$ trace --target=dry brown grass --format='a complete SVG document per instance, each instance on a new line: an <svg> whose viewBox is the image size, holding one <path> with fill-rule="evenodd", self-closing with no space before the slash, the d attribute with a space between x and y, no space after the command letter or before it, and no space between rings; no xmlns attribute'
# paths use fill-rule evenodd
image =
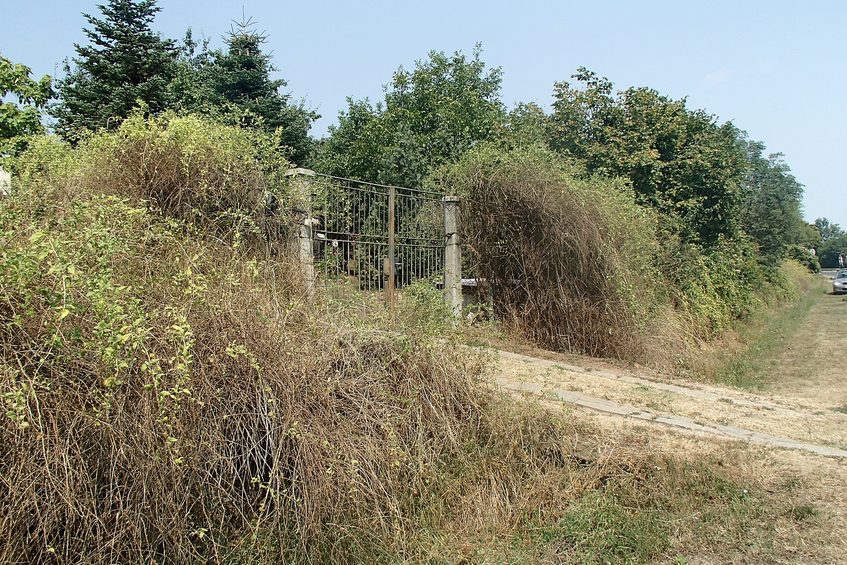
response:
<svg viewBox="0 0 847 565"><path fill-rule="evenodd" d="M740 488L700 466L682 466L637 452L578 455L584 430L529 405L512 403L479 386L484 360L434 341L357 329L303 309L299 290L285 261L263 259L248 246L232 247L232 234L175 214L151 213L146 195L114 187L105 168L93 183L87 163L54 147L29 164L26 186L0 204L0 393L6 413L0 422L0 563L146 563L413 562L472 558L494 538L516 540L516 547L493 544L497 559L578 559L593 552L613 560L642 560L666 555L669 537L697 526L681 512L704 487L715 491L705 504L719 514L734 506ZM115 161L120 166L146 166L143 160ZM586 546L580 532L601 532ZM116 178L131 178L138 173L115 171Z"/></svg>
<svg viewBox="0 0 847 565"><path fill-rule="evenodd" d="M108 184L93 190L110 172L101 166L93 179L89 161L63 172L37 166L25 189L2 203L0 294L2 394L8 412L0 427L0 561L5 562L237 562L372 560L412 552L421 525L472 515L487 524L501 521L523 497L524 483L546 466L556 468L568 459L556 424L543 417L514 416L477 385L481 361L427 342L351 329L305 310L287 265L275 260L257 260L249 247L235 250L203 223L162 218L140 206L149 196L128 190L129 200L112 195ZM147 160L114 161L115 177L137 178L122 168L147 164ZM474 466L459 472L453 468L467 461Z"/></svg>
<svg viewBox="0 0 847 565"><path fill-rule="evenodd" d="M277 153L275 143L262 134L216 124L194 116L176 116L167 114L158 118L146 118L137 113L128 119L112 134L95 136L78 150L79 167L76 182L83 191L104 191L125 196L136 202L144 202L157 213L189 222L211 235L223 236L240 244L242 239L254 247L261 242L283 237L293 224L290 215L291 211L280 206L287 186L282 177L289 164Z"/></svg>

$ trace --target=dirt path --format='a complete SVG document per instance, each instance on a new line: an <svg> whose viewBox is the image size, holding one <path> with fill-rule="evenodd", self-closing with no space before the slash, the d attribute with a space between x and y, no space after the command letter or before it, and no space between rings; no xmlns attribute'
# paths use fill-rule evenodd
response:
<svg viewBox="0 0 847 565"><path fill-rule="evenodd" d="M561 365L553 361L500 351L496 381L502 389L512 393L535 396L551 409L569 405L677 429L684 432L752 442L775 447L800 450L831 457L847 458L847 449L841 449L837 445L847 445L847 428L841 427L834 440L820 435L820 428L830 429L832 423L826 417L806 411L801 407L778 403L770 398L758 397L694 385L667 384L629 375L603 371L587 371ZM847 426L847 415L836 414L834 418L839 419Z"/></svg>
<svg viewBox="0 0 847 565"><path fill-rule="evenodd" d="M847 371L831 362L842 352L847 352L847 331L840 331L847 321L847 304L837 297L821 295L794 336L769 365L765 380L766 392L760 394L729 388L679 380L664 382L649 373L638 373L591 360L582 365L568 357L560 361L497 350L497 369L493 378L500 388L513 394L535 397L551 408L568 409L579 408L697 435L722 439L740 440L772 447L799 450L829 457L847 459L847 413Z"/></svg>

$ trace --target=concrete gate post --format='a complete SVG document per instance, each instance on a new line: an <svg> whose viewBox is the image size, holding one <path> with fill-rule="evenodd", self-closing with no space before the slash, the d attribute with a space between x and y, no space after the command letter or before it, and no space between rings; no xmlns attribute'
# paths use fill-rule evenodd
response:
<svg viewBox="0 0 847 565"><path fill-rule="evenodd" d="M298 223L293 247L300 269L307 304L314 303L316 280L316 275L314 265L314 236L313 232L314 222L311 214L312 180L315 175L314 171L307 169L297 168L286 171L285 176L290 178L294 212L298 215Z"/></svg>
<svg viewBox="0 0 847 565"><path fill-rule="evenodd" d="M459 237L460 207L460 198L456 196L447 196L443 197L444 209L445 247L444 280L444 295L448 305L455 316L460 316L462 308L461 253Z"/></svg>

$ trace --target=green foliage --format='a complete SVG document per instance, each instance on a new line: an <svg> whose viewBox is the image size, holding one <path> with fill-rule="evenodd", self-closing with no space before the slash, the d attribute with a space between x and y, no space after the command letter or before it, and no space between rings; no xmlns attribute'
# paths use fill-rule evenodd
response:
<svg viewBox="0 0 847 565"><path fill-rule="evenodd" d="M557 535L563 545L571 547L567 553L575 562L596 564L645 562L661 553L668 546L668 537L661 522L660 512L654 509L632 509L626 506L613 495L594 492L584 497L571 507L559 524Z"/></svg>
<svg viewBox="0 0 847 565"><path fill-rule="evenodd" d="M481 58L481 47L476 47L471 58L458 52L451 56L438 52L430 52L428 60L417 62L413 71L398 70L387 87L384 102L375 106L368 101L348 101L348 109L340 114L338 125L330 128L330 137L322 142L312 163L313 167L324 173L401 186L420 186L425 178L435 167L454 161L475 144L495 138L502 128L505 112L500 98L501 70L497 68L487 70Z"/></svg>
<svg viewBox="0 0 847 565"><path fill-rule="evenodd" d="M829 241L843 236L845 233L839 225L831 222L826 218L819 218L814 221L814 226L818 231L820 235L820 239L823 244Z"/></svg>
<svg viewBox="0 0 847 565"><path fill-rule="evenodd" d="M22 64L16 64L0 54L0 158L19 153L25 148L27 137L43 133L44 127L41 121L41 112L53 94L51 83L51 77L46 75L37 81L30 78L31 69ZM16 100L5 100L11 94Z"/></svg>
<svg viewBox="0 0 847 565"><path fill-rule="evenodd" d="M838 224L831 223L827 218L817 218L813 224L820 236L819 244L817 247L817 253L821 266L825 268L835 268L839 266L838 261L839 255L843 253L847 256L847 235Z"/></svg>
<svg viewBox="0 0 847 565"><path fill-rule="evenodd" d="M178 48L175 74L168 86L169 109L181 114L194 114L220 118L223 110L212 102L215 97L213 88L214 72L212 64L214 51L209 50L209 38L195 39L190 27L186 32Z"/></svg>
<svg viewBox="0 0 847 565"><path fill-rule="evenodd" d="M181 113L194 113L208 116L224 123L264 132L278 137L279 150L295 163L303 164L315 145L308 134L311 124L319 116L300 104L292 103L290 95L281 91L287 85L283 79L270 79L270 74L277 70L272 64L270 55L261 51L267 37L255 31L253 22L248 20L236 24L227 37L225 50L208 50L208 40L197 43L189 30L184 38L177 63L176 74L170 85L171 108Z"/></svg>
<svg viewBox="0 0 847 565"><path fill-rule="evenodd" d="M668 217L685 240L712 245L721 235L732 237L736 233L739 186L744 169L744 159L736 143L736 129L730 124L718 125L713 117L702 111L688 110L684 100L674 101L648 88L631 88L614 96L612 83L581 67L573 77L584 86L577 88L566 82L556 83L549 133L549 145L563 154L580 159L591 173L629 179L640 203L653 207Z"/></svg>
<svg viewBox="0 0 847 565"><path fill-rule="evenodd" d="M803 187L791 173L781 154L764 155L764 144L747 140L744 134L740 134L739 142L745 150L747 156L748 170L742 185L741 224L744 230L758 245L761 253L771 259L778 259L786 256L789 246L801 244L811 245L812 241L808 241L811 235L802 216L802 203Z"/></svg>
<svg viewBox="0 0 847 565"><path fill-rule="evenodd" d="M818 256L811 253L810 248L802 245L792 245L787 248L786 253L787 258L791 259L804 266L812 273L819 273L821 269L821 265Z"/></svg>
<svg viewBox="0 0 847 565"><path fill-rule="evenodd" d="M828 239L821 244L818 249L818 256L822 267L827 268L835 268L839 266L838 259L840 254L844 254L847 258L847 234L844 234Z"/></svg>
<svg viewBox="0 0 847 565"><path fill-rule="evenodd" d="M175 75L176 63L176 48L173 42L152 31L151 25L160 8L156 4L156 0L110 0L106 5L99 5L103 18L84 14L91 27L83 30L89 41L89 45L75 45L74 69L66 63L66 75L58 84L60 101L51 111L57 119L56 131L68 140L77 141L88 131L95 131L102 128L114 129L140 105L154 114L168 107L168 85Z"/></svg>
<svg viewBox="0 0 847 565"><path fill-rule="evenodd" d="M535 145L544 145L547 140L547 136L550 126L550 118L541 107L533 103L519 103L507 114L502 142L508 147L525 147Z"/></svg>
<svg viewBox="0 0 847 565"><path fill-rule="evenodd" d="M722 238L711 249L668 239L659 262L669 281L674 306L693 321L693 330L701 339L712 339L772 301L795 299L791 279L783 274L783 259L761 259L754 243L748 239L742 238L733 240Z"/></svg>
<svg viewBox="0 0 847 565"><path fill-rule="evenodd" d="M421 279L404 286L402 292L401 314L404 318L403 322L411 331L418 332L428 335L442 335L454 319L451 311L444 298L442 290L438 289L431 281Z"/></svg>
<svg viewBox="0 0 847 565"><path fill-rule="evenodd" d="M56 136L50 135L32 137L25 151L21 154L8 160L7 164L15 176L24 184L28 186L40 186L54 182L67 177L77 164L72 153L71 147L66 143Z"/></svg>
<svg viewBox="0 0 847 565"><path fill-rule="evenodd" d="M208 40L196 41L189 28L180 47L151 30L153 19L160 10L155 0L112 0L100 7L104 17L85 16L92 29L84 30L91 43L86 46L76 45L75 67L66 64L66 77L59 82L60 101L51 110L57 121L56 130L66 139L76 142L90 132L103 128L114 129L137 108L156 115L166 110L205 115L225 123L255 129L279 137L278 149L297 162L303 163L312 149L313 142L307 134L311 124L318 116L300 104L291 103L290 95L280 92L286 85L285 80L269 78L274 69L270 56L261 51L267 37L255 31L251 20L237 23L227 37L225 50L209 50Z"/></svg>
<svg viewBox="0 0 847 565"><path fill-rule="evenodd" d="M225 122L259 130L279 136L281 149L296 163L304 163L314 144L308 134L311 124L319 116L301 105L292 103L290 95L280 92L287 85L283 79L270 79L271 73L277 70L271 63L271 57L261 50L267 37L255 31L253 22L248 20L236 24L226 39L226 50L208 51L205 47L195 56L191 37L187 37L183 56L180 61L180 72L183 76L174 90L178 98L175 102L178 106L219 117ZM187 86L187 96L180 97L182 85Z"/></svg>

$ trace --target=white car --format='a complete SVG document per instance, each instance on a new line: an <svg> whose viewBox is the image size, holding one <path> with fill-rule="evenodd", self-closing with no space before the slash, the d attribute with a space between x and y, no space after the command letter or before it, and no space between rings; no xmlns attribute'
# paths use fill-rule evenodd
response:
<svg viewBox="0 0 847 565"><path fill-rule="evenodd" d="M833 288L832 290L833 294L847 293L847 270L838 270L833 280Z"/></svg>

